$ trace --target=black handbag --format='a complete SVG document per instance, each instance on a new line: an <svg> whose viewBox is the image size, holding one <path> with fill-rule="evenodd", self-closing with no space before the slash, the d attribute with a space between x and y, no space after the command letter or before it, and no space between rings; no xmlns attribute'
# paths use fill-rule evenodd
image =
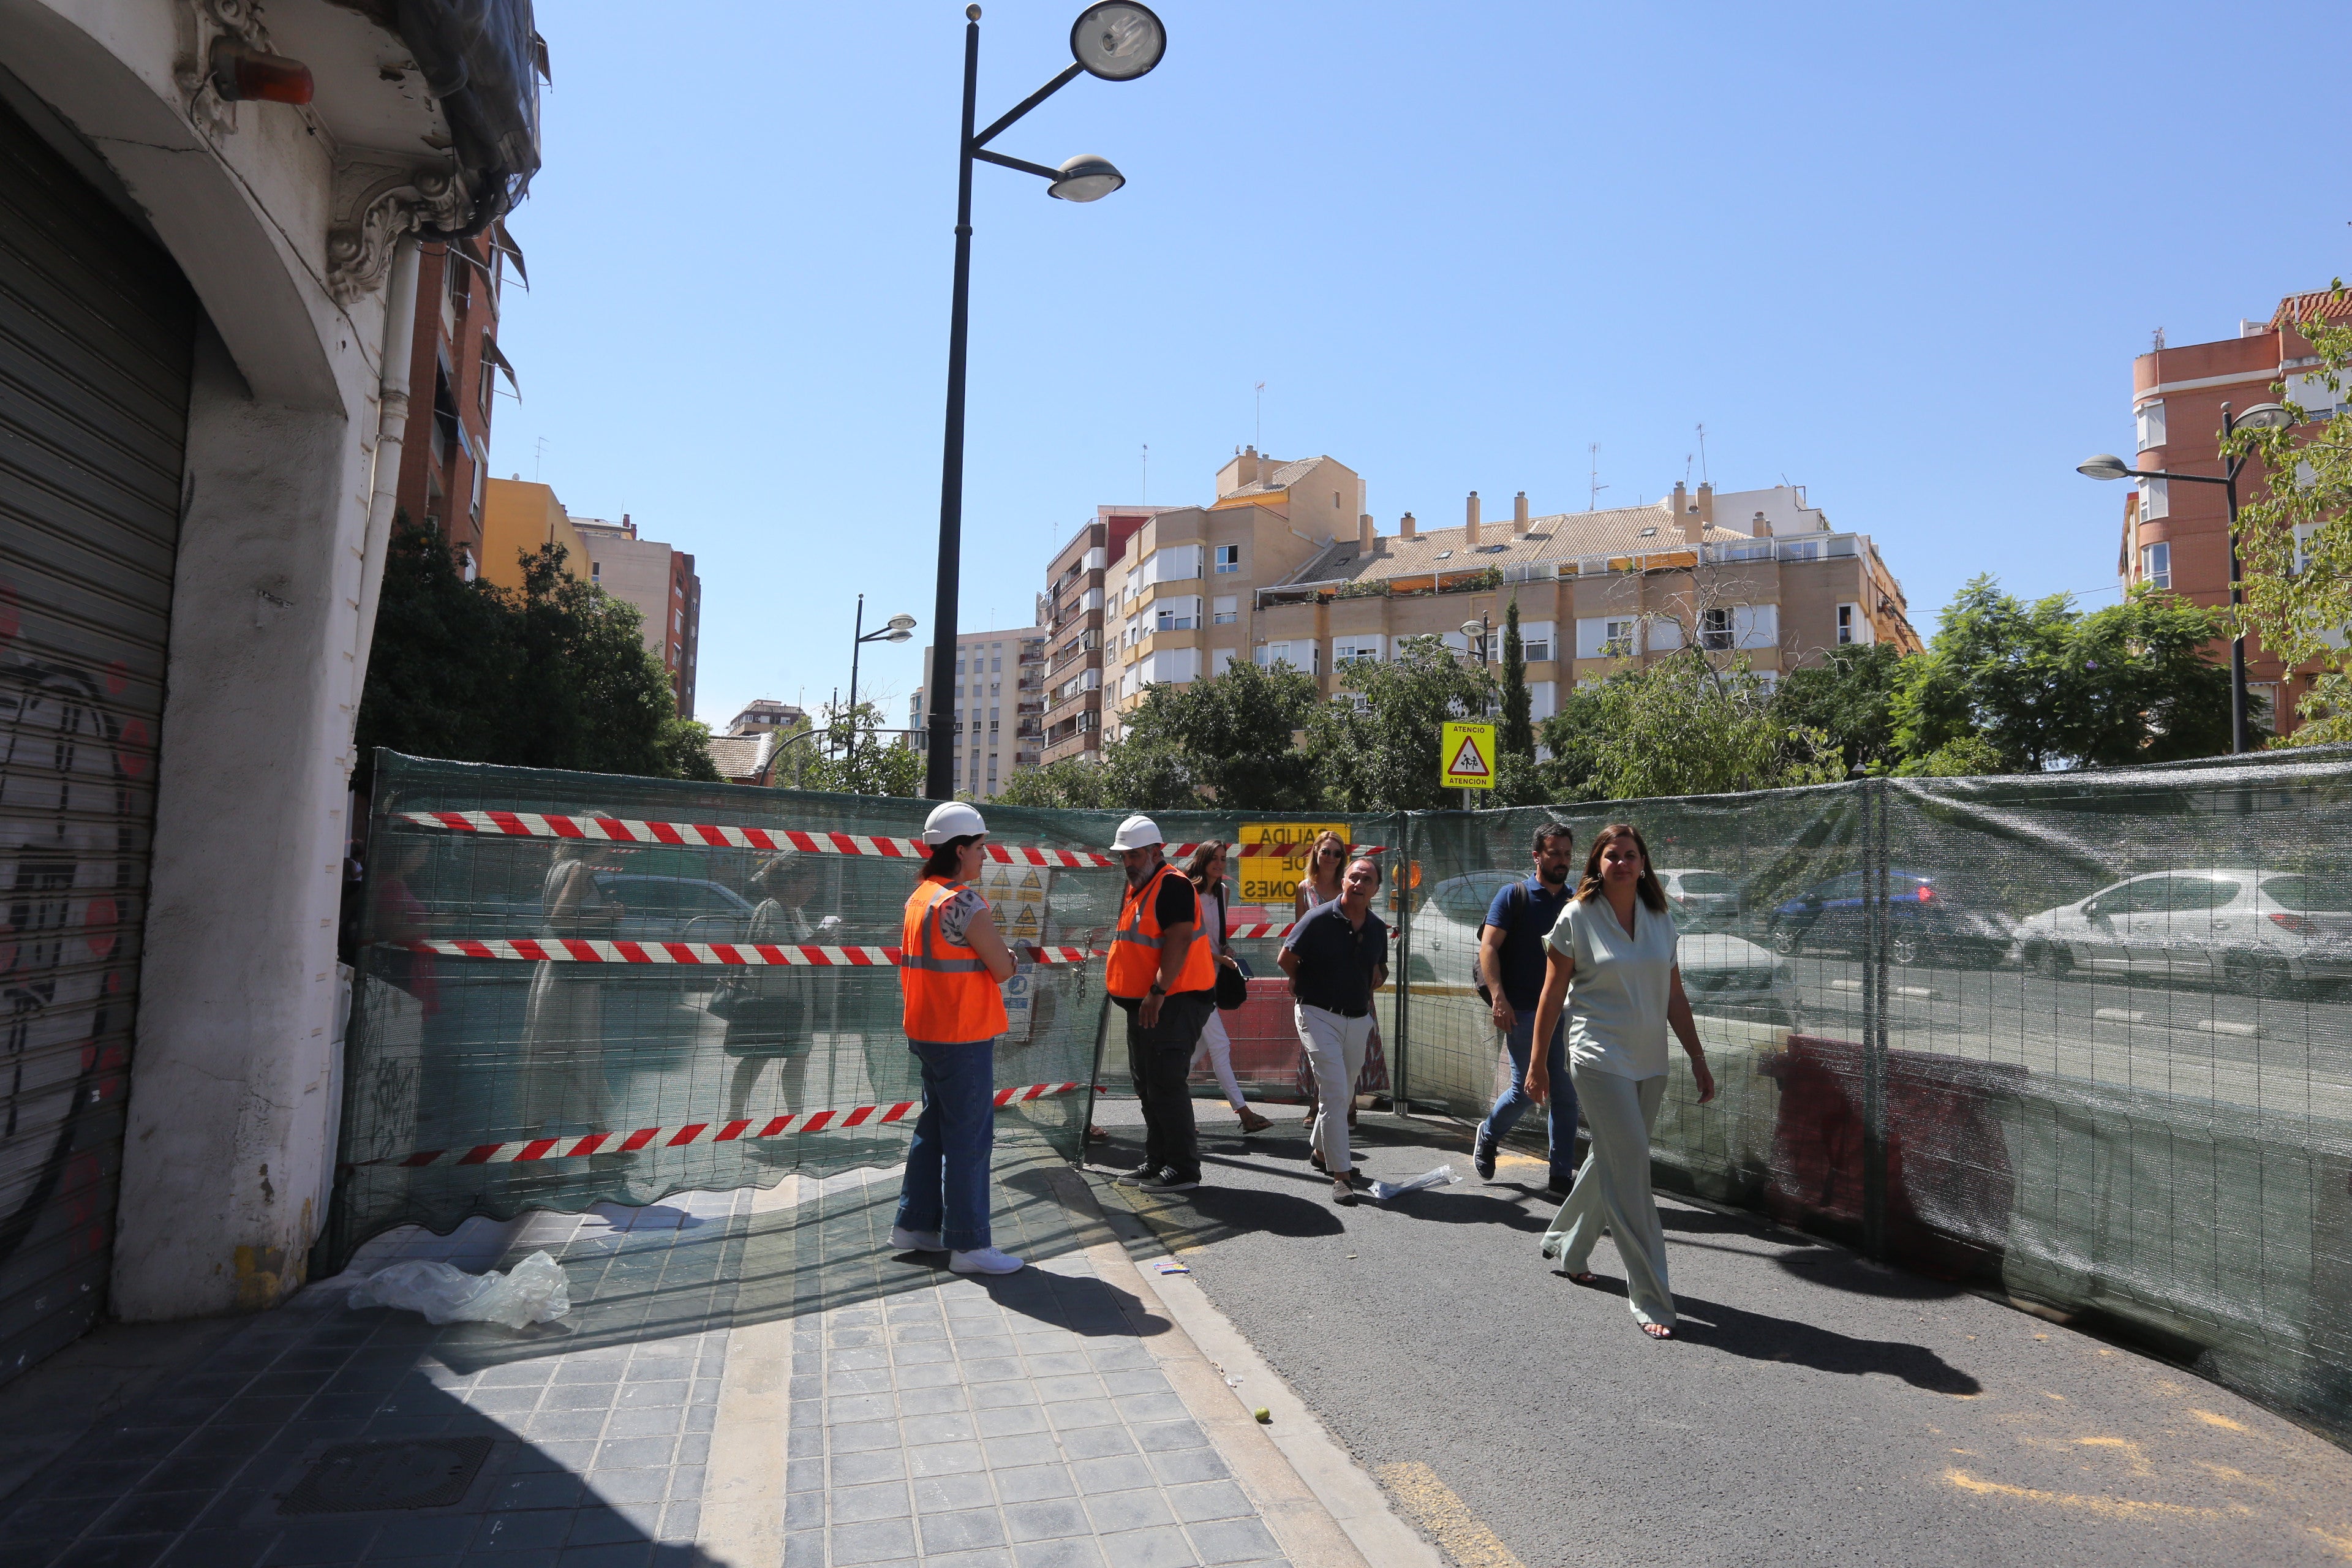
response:
<svg viewBox="0 0 2352 1568"><path fill-rule="evenodd" d="M1216 972L1214 996L1217 1008L1222 1011L1234 1011L1247 1003L1249 994L1248 980L1238 969L1219 963Z"/></svg>

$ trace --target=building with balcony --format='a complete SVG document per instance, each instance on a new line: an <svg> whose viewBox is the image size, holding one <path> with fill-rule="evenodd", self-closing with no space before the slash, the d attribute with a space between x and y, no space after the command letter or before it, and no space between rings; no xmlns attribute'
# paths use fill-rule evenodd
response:
<svg viewBox="0 0 2352 1568"><path fill-rule="evenodd" d="M1245 447L1218 472L1215 500L1206 507L1157 509L1110 557L1104 580L1102 699L1104 733L1115 738L1118 714L1136 704L1149 684L1190 682L1250 655L1258 639L1256 594L1259 586L1292 580L1309 563L1371 526L1362 510L1364 483L1352 469L1326 455L1284 463Z"/></svg>
<svg viewBox="0 0 2352 1568"><path fill-rule="evenodd" d="M694 556L666 543L641 538L629 513L617 522L577 516L569 519L587 553L589 580L640 610L645 645L660 659L676 694L680 717L694 717L698 656L700 585Z"/></svg>
<svg viewBox="0 0 2352 1568"><path fill-rule="evenodd" d="M1836 531L1798 487L1722 493L1678 485L1668 498L1647 506L1530 517L1523 491L1507 522L1484 523L1476 493L1468 496L1462 527L1423 531L1407 513L1396 536L1377 535L1366 517L1356 538L1329 545L1284 582L1258 589L1252 657L1263 666L1283 661L1314 675L1326 695L1339 694L1338 672L1349 663L1393 658L1402 639L1436 635L1456 652L1499 660L1506 605L1517 599L1534 719L1556 712L1559 683L1588 680L1694 646L1727 660L1742 657L1769 681L1845 645L1889 642L1910 653L1920 647L1901 588L1866 534ZM1484 646L1462 628L1475 620L1489 627ZM1210 651L1211 661L1236 657L1237 644Z"/></svg>
<svg viewBox="0 0 2352 1568"><path fill-rule="evenodd" d="M1047 637L1043 626L960 634L955 668L957 684L950 696L960 740L953 768L954 793L978 800L992 799L1013 772L1041 761ZM918 751L928 754L927 688L918 687L909 700L909 724ZM926 647L921 667L931 669L932 648Z"/></svg>
<svg viewBox="0 0 2352 1568"><path fill-rule="evenodd" d="M488 560L488 452L499 373L512 382L512 369L496 345L504 274L509 257L520 256L501 223L484 236L420 246L409 374L411 391L399 479L398 503L411 521L420 521L444 537L469 580ZM516 575L509 560L504 581Z"/></svg>
<svg viewBox="0 0 2352 1568"><path fill-rule="evenodd" d="M2352 395L2331 390L2314 371L2318 362L2292 323L2317 310L2337 322L2352 318L2352 301L2333 300L2326 291L2285 298L2267 321L2242 321L2237 337L2177 347L2159 346L2137 358L2133 366L2136 468L2221 474L2219 439L2223 402L2239 410L2275 399L2274 384L2314 421L2330 418L2338 401ZM2226 498L2221 486L2141 479L2124 500L2117 572L2126 589L2145 583L2212 607L2228 605L2230 549ZM2288 731L2299 721L2295 710L2314 673L2309 667L2292 671L2251 636L2245 651L2253 721ZM2240 481L2241 500L2259 493L2263 469L2252 461ZM2229 658L2229 643L2218 640L2208 650L2219 661Z"/></svg>
<svg viewBox="0 0 2352 1568"><path fill-rule="evenodd" d="M1098 753L1102 739L1101 726L1105 574L1109 563L1119 556L1138 530L1157 514L1179 508L1100 506L1096 520L1080 527L1048 564L1046 589L1037 596L1037 624L1045 629L1048 642L1045 678L1041 760L1051 763Z"/></svg>

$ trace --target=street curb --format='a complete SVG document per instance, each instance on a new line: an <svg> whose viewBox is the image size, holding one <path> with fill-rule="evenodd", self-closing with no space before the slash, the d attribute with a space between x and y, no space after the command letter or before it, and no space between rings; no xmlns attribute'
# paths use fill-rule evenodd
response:
<svg viewBox="0 0 2352 1568"><path fill-rule="evenodd" d="M779 1563L783 1559L787 1501L786 1484L794 1319L787 1315L768 1321L730 1327L695 1542L717 1563ZM803 1177L794 1171L772 1188L754 1190L750 1210L752 1216L791 1209L802 1200Z"/></svg>
<svg viewBox="0 0 2352 1568"><path fill-rule="evenodd" d="M1116 1238L1088 1247L1088 1257L1103 1278L1129 1281L1146 1311L1157 1307L1177 1331L1143 1340L1193 1418L1202 1426L1296 1568L1444 1568L1447 1562L1430 1542L1392 1510L1388 1496L1187 1274L1160 1274L1134 1256L1139 1242L1152 1255L1168 1255L1132 1213L1105 1207L1087 1173L1073 1169L1054 1173L1054 1185L1070 1206L1102 1222ZM1267 1408L1274 1420L1261 1426L1252 1415L1253 1401ZM1225 1383L1228 1376L1241 1379L1239 1390Z"/></svg>

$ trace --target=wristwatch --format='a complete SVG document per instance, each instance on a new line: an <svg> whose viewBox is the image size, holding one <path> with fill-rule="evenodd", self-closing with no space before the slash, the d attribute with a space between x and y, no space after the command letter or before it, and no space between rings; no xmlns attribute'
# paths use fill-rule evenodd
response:
<svg viewBox="0 0 2352 1568"><path fill-rule="evenodd" d="M1148 994L1154 995L1163 995L1167 994L1164 984L1155 980L1150 986Z"/></svg>

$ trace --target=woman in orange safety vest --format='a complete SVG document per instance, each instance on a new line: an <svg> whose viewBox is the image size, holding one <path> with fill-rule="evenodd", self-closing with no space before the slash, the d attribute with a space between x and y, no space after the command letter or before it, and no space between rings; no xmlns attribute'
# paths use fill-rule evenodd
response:
<svg viewBox="0 0 2352 1568"><path fill-rule="evenodd" d="M922 1106L908 1151L891 1246L898 1250L948 1251L952 1271L971 1274L1007 1274L1021 1268L1023 1261L992 1246L988 1169L994 1117L994 1042L1008 1027L1000 986L1014 971L1013 957L995 928L987 903L971 885L983 861L984 820L972 805L952 801L931 811L921 838L930 850L921 879L905 906L899 962L905 1033L921 1068Z"/></svg>

